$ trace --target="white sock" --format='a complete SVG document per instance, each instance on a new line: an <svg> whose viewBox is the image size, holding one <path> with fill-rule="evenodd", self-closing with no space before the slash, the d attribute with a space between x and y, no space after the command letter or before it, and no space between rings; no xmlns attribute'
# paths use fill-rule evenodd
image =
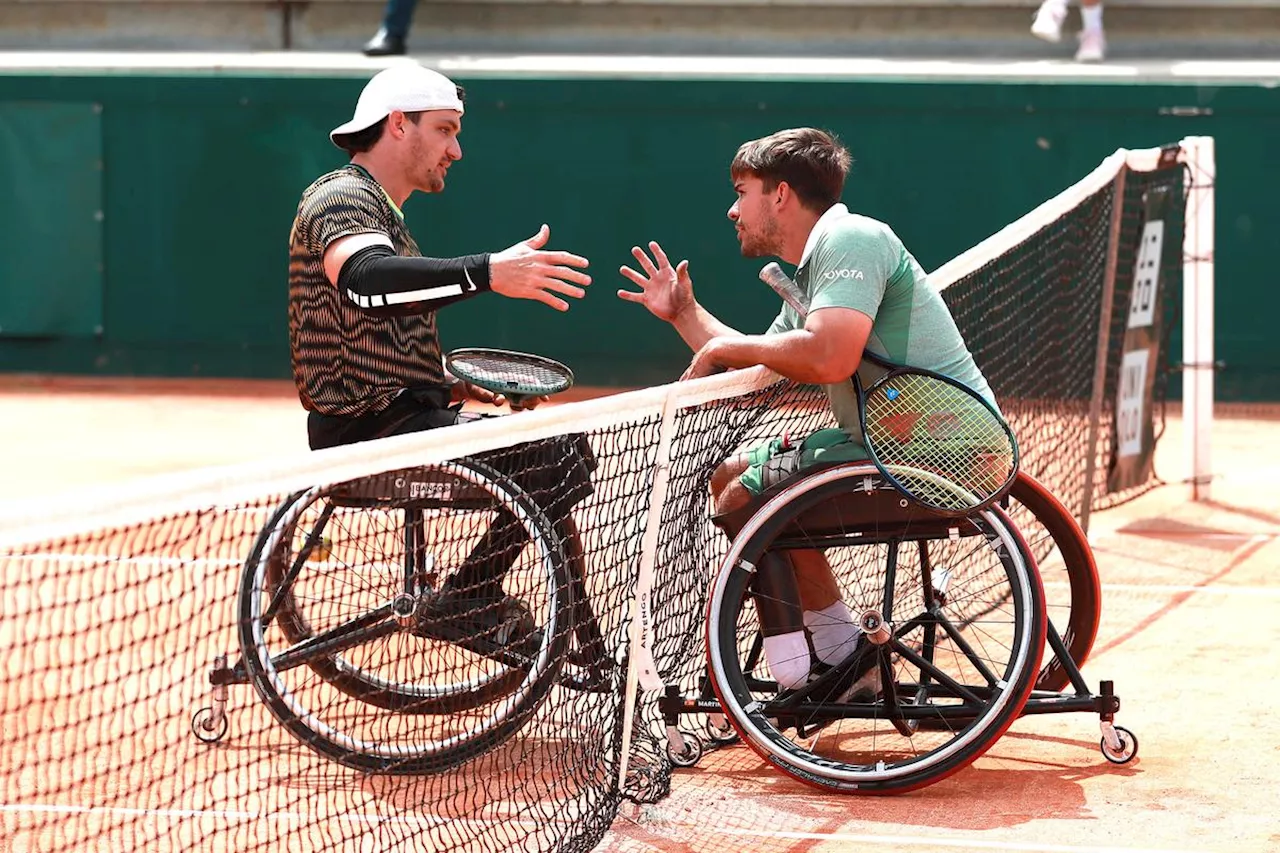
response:
<svg viewBox="0 0 1280 853"><path fill-rule="evenodd" d="M842 601L838 600L820 611L804 611L803 620L812 637L814 650L819 660L828 665L838 664L853 652L861 632L846 605Z"/></svg>
<svg viewBox="0 0 1280 853"><path fill-rule="evenodd" d="M1103 30L1103 8L1101 4L1092 7L1082 6L1080 11L1083 28L1086 30L1099 31Z"/></svg>
<svg viewBox="0 0 1280 853"><path fill-rule="evenodd" d="M773 636L766 636L763 642L764 652L770 673L782 689L793 689L805 683L811 667L809 649L804 630Z"/></svg>

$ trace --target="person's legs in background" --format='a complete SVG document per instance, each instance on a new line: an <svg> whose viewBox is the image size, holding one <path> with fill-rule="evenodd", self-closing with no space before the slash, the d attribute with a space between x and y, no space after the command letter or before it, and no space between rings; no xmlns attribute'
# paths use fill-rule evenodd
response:
<svg viewBox="0 0 1280 853"><path fill-rule="evenodd" d="M1106 42L1103 26L1103 9L1101 0L1080 0L1081 8L1082 30L1079 37L1079 46L1075 58L1079 62L1098 62L1105 58ZM1035 17L1031 30L1034 35L1047 41L1056 43L1061 40L1062 27L1067 15L1068 0L1044 0Z"/></svg>
<svg viewBox="0 0 1280 853"><path fill-rule="evenodd" d="M1101 0L1081 0L1081 13L1083 29L1080 35L1080 42L1075 58L1078 62L1099 62L1105 58L1106 44L1102 21L1103 11Z"/></svg>
<svg viewBox="0 0 1280 853"><path fill-rule="evenodd" d="M365 45L362 52L367 56L403 55L406 51L406 39L417 0L387 0L382 25L375 35Z"/></svg>

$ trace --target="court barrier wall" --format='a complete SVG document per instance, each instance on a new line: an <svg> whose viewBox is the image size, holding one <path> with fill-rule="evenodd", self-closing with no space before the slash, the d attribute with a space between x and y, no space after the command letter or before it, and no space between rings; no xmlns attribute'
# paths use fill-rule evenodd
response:
<svg viewBox="0 0 1280 853"><path fill-rule="evenodd" d="M595 282L588 297L565 314L488 295L447 309L441 321L444 346L490 345L538 351L571 364L584 384L637 386L670 381L689 359L684 345L669 327L615 296L632 246L657 239L674 259L688 258L699 299L727 322L743 330L764 329L778 301L756 278L759 259L742 259L725 213L733 199L727 167L739 142L788 126L819 125L840 133L856 159L844 198L851 208L889 222L926 267L932 270L1070 184L1117 147L1146 147L1193 135L1213 136L1217 146L1217 399L1280 400L1280 341L1267 327L1280 308L1268 237L1280 231L1280 171L1268 167L1271 141L1280 137L1280 96L1258 81L1159 83L1102 75L1092 80L895 79L844 74L798 76L759 68L735 75L587 74L477 67L447 71L468 89L462 161L452 169L444 195L411 198L405 211L424 253L450 255L501 249L551 225L551 246L589 256ZM345 69L99 69L0 72L0 185L5 191L0 238L0 371L288 378L286 242L299 195L311 180L345 161L326 133L347 118L372 65ZM1180 327L1175 324L1171 353L1181 354Z"/></svg>

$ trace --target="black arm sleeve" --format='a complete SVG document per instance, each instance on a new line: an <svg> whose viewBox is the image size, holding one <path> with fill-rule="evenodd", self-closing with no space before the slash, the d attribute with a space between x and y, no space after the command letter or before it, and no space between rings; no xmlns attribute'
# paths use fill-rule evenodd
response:
<svg viewBox="0 0 1280 853"><path fill-rule="evenodd" d="M407 316L431 311L490 289L489 254L471 255L448 259L397 256L389 247L377 245L361 249L346 260L340 270L337 285L343 296L368 313L378 316Z"/></svg>

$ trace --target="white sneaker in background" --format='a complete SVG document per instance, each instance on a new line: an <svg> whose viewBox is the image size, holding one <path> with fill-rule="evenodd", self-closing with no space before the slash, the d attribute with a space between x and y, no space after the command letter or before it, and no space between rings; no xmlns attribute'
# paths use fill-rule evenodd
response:
<svg viewBox="0 0 1280 853"><path fill-rule="evenodd" d="M1049 42L1056 43L1061 40L1062 27L1067 15L1067 5L1066 0L1044 0L1037 13L1031 28L1032 35Z"/></svg>
<svg viewBox="0 0 1280 853"><path fill-rule="evenodd" d="M1106 47L1106 41L1104 31L1100 29L1086 29L1081 32L1079 38L1079 47L1075 56L1076 62L1100 62L1105 59Z"/></svg>

